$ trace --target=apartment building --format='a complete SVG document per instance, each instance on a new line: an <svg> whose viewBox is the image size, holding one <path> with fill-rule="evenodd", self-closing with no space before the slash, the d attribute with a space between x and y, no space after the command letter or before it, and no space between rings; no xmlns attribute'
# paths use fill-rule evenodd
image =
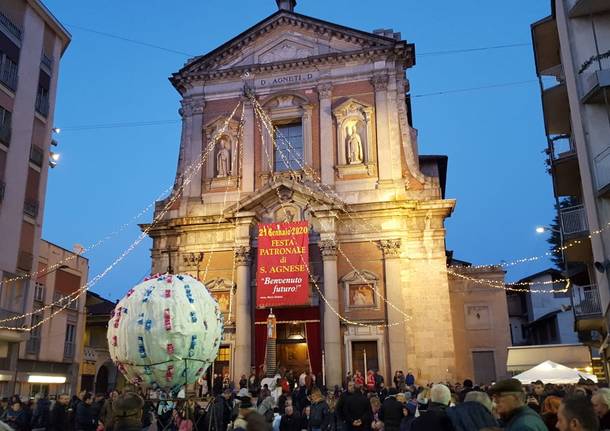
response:
<svg viewBox="0 0 610 431"><path fill-rule="evenodd" d="M565 265L563 275L572 279L571 296L576 330L581 341L599 350L608 368L608 306L610 302L610 88L610 2L602 0L552 0L550 15L531 25L536 68L540 83L547 141L548 167L552 177L559 215Z"/></svg>
<svg viewBox="0 0 610 431"><path fill-rule="evenodd" d="M41 245L41 234L47 178L52 140L53 119L60 59L72 37L43 4L37 0L3 0L0 4L0 281L0 320L20 315L31 310L34 299L34 280L27 275L37 270ZM15 372L19 355L19 343L28 340L27 332L4 329L0 329L0 369L4 370L0 376L4 392L13 393L16 385ZM30 321L22 318L5 322L3 326L20 327Z"/></svg>

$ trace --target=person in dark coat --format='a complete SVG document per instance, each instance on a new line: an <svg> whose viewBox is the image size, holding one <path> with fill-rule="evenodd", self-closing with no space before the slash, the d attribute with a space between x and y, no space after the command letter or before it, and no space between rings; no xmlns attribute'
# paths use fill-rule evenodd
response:
<svg viewBox="0 0 610 431"><path fill-rule="evenodd" d="M348 431L355 430L355 431L364 430L369 430L372 422L372 418L371 407L369 401L362 391L360 385L356 385L354 392L350 397L346 399L343 408L344 417Z"/></svg>
<svg viewBox="0 0 610 431"><path fill-rule="evenodd" d="M30 424L29 417L21 401L14 401L9 410L7 414L6 420L8 425L16 431L30 431Z"/></svg>
<svg viewBox="0 0 610 431"><path fill-rule="evenodd" d="M64 431L68 430L69 426L69 421L68 408L70 400L69 394L63 394L59 395L50 413L49 422L47 429L47 431Z"/></svg>
<svg viewBox="0 0 610 431"><path fill-rule="evenodd" d="M301 419L299 415L294 410L293 405L289 405L285 407L285 412L281 419L279 427L279 431L301 431Z"/></svg>
<svg viewBox="0 0 610 431"><path fill-rule="evenodd" d="M328 405L321 392L317 387L312 390L311 399L312 403L310 407L308 426L308 431L325 431L329 430L331 422L331 414Z"/></svg>
<svg viewBox="0 0 610 431"><path fill-rule="evenodd" d="M453 426L447 413L447 409L451 400L451 392L447 386L440 384L436 384L432 386L430 393L430 401L427 410L412 422L411 431L427 431L431 430L440 431L453 431Z"/></svg>
<svg viewBox="0 0 610 431"><path fill-rule="evenodd" d="M31 429L46 429L49 423L50 409L50 402L45 395L41 394L37 394L35 403L33 407L31 421Z"/></svg>
<svg viewBox="0 0 610 431"><path fill-rule="evenodd" d="M335 415L337 426L336 428L347 429L345 414L344 410L347 403L348 399L352 397L354 393L355 389L355 385L353 381L349 381L347 385L347 390L338 396L335 408Z"/></svg>
<svg viewBox="0 0 610 431"><path fill-rule="evenodd" d="M501 424L505 431L520 431L524 430L531 431L547 431L547 427L537 413L525 404L525 395L520 381L514 378L500 381L493 386L490 390L496 407L496 412L501 419Z"/></svg>
<svg viewBox="0 0 610 431"><path fill-rule="evenodd" d="M390 388L387 396L383 402L379 414L379 418L384 424L384 429L387 431L398 431L402 420L404 416L403 411L405 406L396 398L397 392L397 388Z"/></svg>
<svg viewBox="0 0 610 431"><path fill-rule="evenodd" d="M446 412L452 424L455 431L464 431L479 430L483 428L491 428L499 426L497 422L492 415L490 411L485 408L481 403L474 401L467 401L454 407L448 408Z"/></svg>
<svg viewBox="0 0 610 431"><path fill-rule="evenodd" d="M469 392L473 391L473 385L474 387L472 380L468 379L465 379L463 383L463 388L459 393L459 399L460 403L464 402L464 400L466 396Z"/></svg>
<svg viewBox="0 0 610 431"><path fill-rule="evenodd" d="M76 410L76 420L75 418L76 431L95 431L97 427L97 422L94 416L92 407L93 401L93 397L91 393L86 393L83 398L82 402L78 403Z"/></svg>

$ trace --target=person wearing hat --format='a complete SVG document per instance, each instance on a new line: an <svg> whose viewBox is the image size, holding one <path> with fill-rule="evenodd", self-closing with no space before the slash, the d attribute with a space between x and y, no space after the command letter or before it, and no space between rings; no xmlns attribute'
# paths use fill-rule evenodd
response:
<svg viewBox="0 0 610 431"><path fill-rule="evenodd" d="M251 397L245 396L241 398L238 409L238 415L233 424L233 430L246 430L248 417L251 414L256 411L256 408L252 402Z"/></svg>
<svg viewBox="0 0 610 431"><path fill-rule="evenodd" d="M495 404L496 412L500 417L505 431L546 431L547 429L540 416L533 410L525 404L526 399L521 382L513 378L500 381L495 384L490 391Z"/></svg>
<svg viewBox="0 0 610 431"><path fill-rule="evenodd" d="M116 398L112 405L113 412L114 416L113 431L141 431L142 427L142 423L141 421L144 402L142 398L137 394L133 392L126 392Z"/></svg>

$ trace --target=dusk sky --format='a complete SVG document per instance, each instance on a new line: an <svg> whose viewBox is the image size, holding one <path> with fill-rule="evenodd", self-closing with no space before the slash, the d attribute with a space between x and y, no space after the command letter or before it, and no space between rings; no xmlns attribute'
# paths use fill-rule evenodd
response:
<svg viewBox="0 0 610 431"><path fill-rule="evenodd" d="M458 200L455 212L447 222L447 246L457 258L479 264L490 264L544 254L548 249L545 235L535 234L534 227L550 223L554 215L551 177L546 173L543 150L546 146L538 85L536 80L529 25L549 14L549 1L518 0L513 2L381 0L374 2L299 0L295 12L363 30L392 28L416 46L416 66L408 71L411 88L414 126L418 129L420 154L448 154L447 197ZM76 243L88 246L116 230L122 230L89 253L91 278L106 268L140 233L137 223L151 222L152 211L133 219L173 184L180 136L179 96L166 78L181 67L188 57L208 52L277 10L274 0L209 0L172 2L152 0L78 2L61 0L46 0L46 5L74 36L62 60L54 126L64 129L58 137L61 162L49 172L43 238L70 249ZM92 289L113 299L117 299L150 272L150 240L146 240ZM511 267L506 278L512 281L551 266L548 258L537 262ZM510 47L476 50L472 48L506 46Z"/></svg>

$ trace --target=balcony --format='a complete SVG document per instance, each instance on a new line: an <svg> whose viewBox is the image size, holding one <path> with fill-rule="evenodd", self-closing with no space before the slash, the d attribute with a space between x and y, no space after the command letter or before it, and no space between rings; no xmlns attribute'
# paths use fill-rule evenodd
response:
<svg viewBox="0 0 610 431"><path fill-rule="evenodd" d="M73 342L66 342L64 346L64 358L72 358L74 357L75 345Z"/></svg>
<svg viewBox="0 0 610 431"><path fill-rule="evenodd" d="M30 252L20 251L18 255L17 267L22 270L28 272L32 271L33 265L33 256Z"/></svg>
<svg viewBox="0 0 610 431"><path fill-rule="evenodd" d="M79 300L77 299L71 302L69 302L71 298L59 292L54 292L53 297L53 301L56 305L58 307L64 307L69 310L78 310L79 304Z"/></svg>
<svg viewBox="0 0 610 431"><path fill-rule="evenodd" d="M49 57L43 52L41 56L41 65L42 65L47 68L49 72L51 72L53 64L53 59Z"/></svg>
<svg viewBox="0 0 610 431"><path fill-rule="evenodd" d="M16 25L5 15L1 12L0 13L0 26L4 29L9 33L21 41L22 39L22 30Z"/></svg>
<svg viewBox="0 0 610 431"><path fill-rule="evenodd" d="M531 25L532 41L534 53L537 76L548 75L558 76L561 70L560 46L556 20L553 16L549 16Z"/></svg>
<svg viewBox="0 0 610 431"><path fill-rule="evenodd" d="M38 214L39 204L38 200L27 199L24 201L24 205L23 212L24 214L33 218L36 218Z"/></svg>
<svg viewBox="0 0 610 431"><path fill-rule="evenodd" d="M571 134L570 112L567 90L565 83L561 82L560 83L542 90L542 102L546 127L548 135L567 135Z"/></svg>
<svg viewBox="0 0 610 431"><path fill-rule="evenodd" d="M2 202L4 197L5 192L6 184L4 181L0 180L0 202Z"/></svg>
<svg viewBox="0 0 610 431"><path fill-rule="evenodd" d="M45 117L47 117L49 112L49 96L48 89L42 88L44 87L39 87L35 103L35 108L36 112Z"/></svg>
<svg viewBox="0 0 610 431"><path fill-rule="evenodd" d="M562 208L560 212L563 232L564 236L576 236L586 234L588 233L588 224L585 209L583 205L577 205L572 207Z"/></svg>
<svg viewBox="0 0 610 431"><path fill-rule="evenodd" d="M28 337L28 333L24 331L6 330L0 329L0 340L4 341L15 342L19 342L26 341ZM17 312L0 307L0 319L5 319L15 317L24 313L20 312ZM7 321L2 325L13 327L22 327L25 323L25 319L22 317L14 320ZM0 358L0 366L2 365ZM7 369L6 367L3 369Z"/></svg>
<svg viewBox="0 0 610 431"><path fill-rule="evenodd" d="M610 146L609 146L594 158L594 165L596 184L597 188L598 196L610 197Z"/></svg>
<svg viewBox="0 0 610 431"><path fill-rule="evenodd" d="M610 11L610 3L606 0L576 0L573 6L569 10L568 14L570 18L587 17L591 14L596 14L608 12Z"/></svg>
<svg viewBox="0 0 610 431"><path fill-rule="evenodd" d="M36 145L32 145L31 147L29 160L34 164L37 166L42 167L43 162L44 158L44 150L38 146Z"/></svg>
<svg viewBox="0 0 610 431"><path fill-rule="evenodd" d="M11 129L9 124L2 124L4 125L0 125L0 143L4 144L6 147L10 146L11 133Z"/></svg>
<svg viewBox="0 0 610 431"><path fill-rule="evenodd" d="M0 82L1 82L12 91L16 91L17 86L18 74L18 67L17 63L12 60L5 55L0 55Z"/></svg>
<svg viewBox="0 0 610 431"><path fill-rule="evenodd" d="M582 90L583 96L581 99L582 103L589 104L604 104L606 100L610 101L610 94L608 91L610 88L610 68L604 68L606 69L599 70L585 74L581 78Z"/></svg>
<svg viewBox="0 0 610 431"><path fill-rule="evenodd" d="M598 317L602 315L602 309L599 297L598 287L594 285L580 286L576 285L572 287L572 296L575 318L580 319L590 317Z"/></svg>
<svg viewBox="0 0 610 431"><path fill-rule="evenodd" d="M550 171L554 178L555 192L557 196L579 196L581 180L576 149L571 135L558 135L553 137L549 137L547 154L549 154L550 167Z"/></svg>

